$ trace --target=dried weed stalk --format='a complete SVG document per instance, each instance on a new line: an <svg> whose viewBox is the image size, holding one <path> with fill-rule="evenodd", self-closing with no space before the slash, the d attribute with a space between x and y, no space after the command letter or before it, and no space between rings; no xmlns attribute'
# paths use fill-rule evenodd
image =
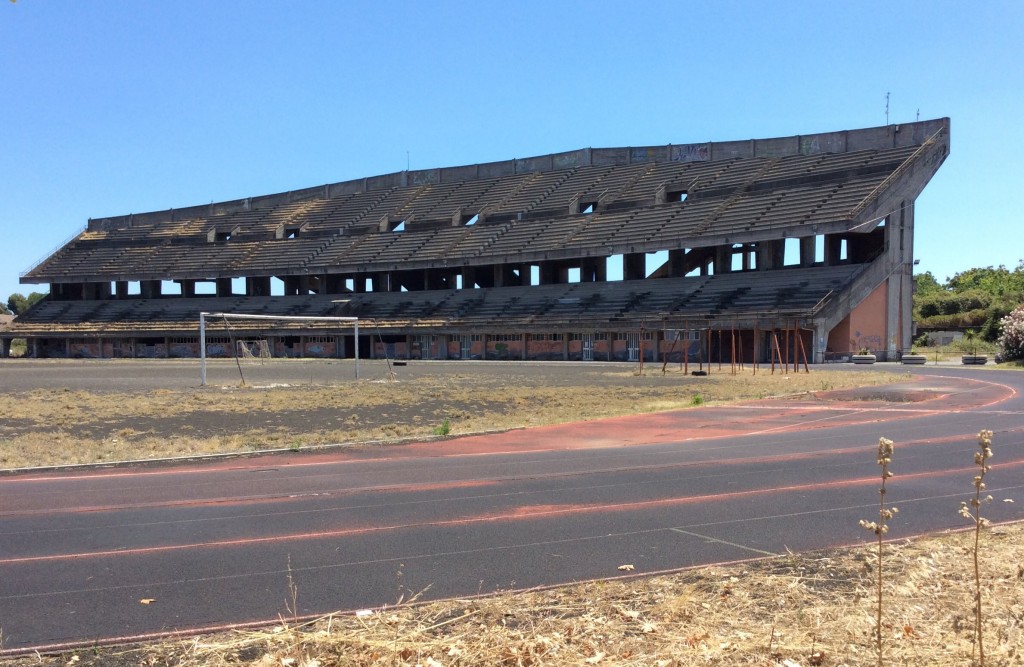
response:
<svg viewBox="0 0 1024 667"><path fill-rule="evenodd" d="M973 563L975 587L974 594L974 614L975 618L974 639L977 648L978 664L984 667L985 661L982 620L982 595L979 560L979 548L981 529L989 525L989 521L981 516L980 508L983 503L992 502L992 495L987 495L982 499L982 493L986 487L984 480L986 474L990 469L988 462L992 456L992 431L986 429L978 433L978 450L975 454L975 463L978 468L978 473L973 480L975 495L969 502L961 502L960 514L974 523Z"/></svg>
<svg viewBox="0 0 1024 667"><path fill-rule="evenodd" d="M898 511L897 507L887 508L885 503L886 489L886 481L894 475L889 469L894 449L894 442L883 437L879 439L877 458L877 462L881 469L881 486L879 490L879 521L860 520L860 525L864 528L873 532L877 538L877 608L875 633L877 656L877 663L880 667L883 663L882 630L883 596L882 588L883 582L883 537L888 531L888 523Z"/></svg>

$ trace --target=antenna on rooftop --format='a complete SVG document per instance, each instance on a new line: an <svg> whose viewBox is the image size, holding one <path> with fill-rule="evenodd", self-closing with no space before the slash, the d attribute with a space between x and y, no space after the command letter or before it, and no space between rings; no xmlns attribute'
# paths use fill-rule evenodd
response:
<svg viewBox="0 0 1024 667"><path fill-rule="evenodd" d="M886 115L886 125L890 124L889 123L889 104L890 94L888 91L886 94L885 117Z"/></svg>
<svg viewBox="0 0 1024 667"><path fill-rule="evenodd" d="M920 119L920 110L918 107L916 114L916 119L914 120L919 121Z"/></svg>
<svg viewBox="0 0 1024 667"><path fill-rule="evenodd" d="M410 153L407 149L407 166L406 171L409 171L410 167Z"/></svg>

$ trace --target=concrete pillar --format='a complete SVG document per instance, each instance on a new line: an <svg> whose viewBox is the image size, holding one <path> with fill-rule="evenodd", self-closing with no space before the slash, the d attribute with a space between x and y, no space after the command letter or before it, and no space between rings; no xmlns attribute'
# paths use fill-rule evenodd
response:
<svg viewBox="0 0 1024 667"><path fill-rule="evenodd" d="M11 340L3 337L0 341L0 358L7 359L10 355Z"/></svg>
<svg viewBox="0 0 1024 667"><path fill-rule="evenodd" d="M623 279L628 280L643 280L646 276L646 257L644 253L632 253L623 255Z"/></svg>
<svg viewBox="0 0 1024 667"><path fill-rule="evenodd" d="M808 267L813 266L815 259L815 239L814 235L809 237L802 237L799 239L800 257L800 267Z"/></svg>
<svg viewBox="0 0 1024 667"><path fill-rule="evenodd" d="M887 219L885 229L886 255L893 267L887 279L886 347L890 360L895 358L898 352L909 353L912 342L913 239L914 225L914 201L904 201L901 209L891 214Z"/></svg>
<svg viewBox="0 0 1024 667"><path fill-rule="evenodd" d="M719 275L732 272L732 250L731 246L719 246L715 248L714 257L714 274Z"/></svg>
<svg viewBox="0 0 1024 667"><path fill-rule="evenodd" d="M544 285L557 284L557 268L554 262L545 261L540 263L539 267L539 284Z"/></svg>
<svg viewBox="0 0 1024 667"><path fill-rule="evenodd" d="M784 257L784 241L772 240L759 242L756 249L757 255L757 270L771 270L783 267Z"/></svg>
<svg viewBox="0 0 1024 667"><path fill-rule="evenodd" d="M255 297L270 296L270 277L246 277L246 295ZM183 294L185 291L185 286L183 281L182 288Z"/></svg>
<svg viewBox="0 0 1024 667"><path fill-rule="evenodd" d="M603 282L607 280L607 260L603 258L589 258L581 260L580 275L580 282Z"/></svg>
<svg viewBox="0 0 1024 667"><path fill-rule="evenodd" d="M142 298L149 299L159 298L162 293L162 288L161 281L157 280L140 281L140 293Z"/></svg>
<svg viewBox="0 0 1024 667"><path fill-rule="evenodd" d="M824 262L825 266L835 266L840 264L841 260L841 255L842 239L841 235L835 234L830 234L824 236Z"/></svg>
<svg viewBox="0 0 1024 667"><path fill-rule="evenodd" d="M128 281L117 281L115 284L115 294L117 299L123 299L128 297Z"/></svg>

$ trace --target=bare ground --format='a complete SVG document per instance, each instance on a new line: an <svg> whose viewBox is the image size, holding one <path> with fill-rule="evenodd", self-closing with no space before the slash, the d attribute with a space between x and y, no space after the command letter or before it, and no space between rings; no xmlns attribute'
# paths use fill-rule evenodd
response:
<svg viewBox="0 0 1024 667"><path fill-rule="evenodd" d="M248 382L242 386L232 367L222 363L216 370L222 383L200 388L194 364L131 362L89 365L72 362L49 362L39 370L28 363L0 364L0 460L0 469L90 463L276 449L298 449L330 444L388 441L430 436L446 429L453 435L686 408L694 406L888 383L900 377L889 372L853 372L833 369L787 374L762 367L755 375L751 367L731 373L728 364L706 377L694 377L675 367L647 366L642 376L634 365L614 364L416 363L394 369L394 380L383 365L363 362L361 381L351 379L352 369L343 363L283 364L272 369L246 368Z"/></svg>

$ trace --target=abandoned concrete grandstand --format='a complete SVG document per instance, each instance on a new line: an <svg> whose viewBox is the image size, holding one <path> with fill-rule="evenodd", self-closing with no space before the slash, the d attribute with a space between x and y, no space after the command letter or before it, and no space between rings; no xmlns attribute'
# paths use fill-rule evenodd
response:
<svg viewBox="0 0 1024 667"><path fill-rule="evenodd" d="M14 338L26 338L30 356L133 357L197 356L200 311L309 316L354 316L372 321L358 340L334 323L253 323L235 333L267 340L275 356L350 356L411 358L612 359L678 360L682 356L766 361L779 354L818 362L864 348L889 359L909 349L915 200L949 153L948 118L906 124L783 138L636 148L588 149L502 162L389 174L284 193L171 210L88 220L88 227L20 277L23 284L49 284L49 295L0 332L5 357Z"/></svg>

